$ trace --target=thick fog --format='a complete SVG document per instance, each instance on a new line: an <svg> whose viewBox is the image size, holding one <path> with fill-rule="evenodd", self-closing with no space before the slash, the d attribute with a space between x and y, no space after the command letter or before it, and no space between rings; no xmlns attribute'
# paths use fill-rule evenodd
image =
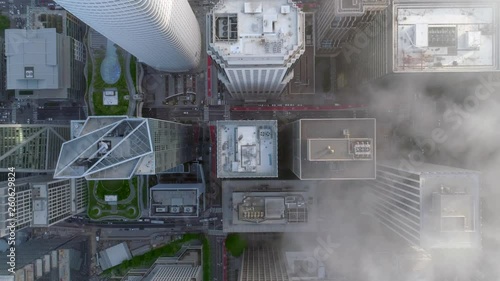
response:
<svg viewBox="0 0 500 281"><path fill-rule="evenodd" d="M497 263L500 258L500 223L496 216L500 211L500 193L497 184L500 174L500 135L499 131L500 121L500 75L480 74L472 76L425 78L418 81L398 79L396 83L386 83L382 86L363 89L359 99L369 100L371 117L377 117L378 137L378 159L390 159L404 161L416 166L426 162L481 171L481 195L483 248L475 250L444 250L425 253L411 247L406 242L394 235L372 217L368 206L371 200L363 181L346 183L332 182L321 183L318 188L320 203L320 232L314 235L286 234L282 247L310 252L314 260L320 260L325 264L331 280L392 280L396 281L415 280L500 280L500 270ZM310 266L305 272L314 270L314 266Z"/></svg>

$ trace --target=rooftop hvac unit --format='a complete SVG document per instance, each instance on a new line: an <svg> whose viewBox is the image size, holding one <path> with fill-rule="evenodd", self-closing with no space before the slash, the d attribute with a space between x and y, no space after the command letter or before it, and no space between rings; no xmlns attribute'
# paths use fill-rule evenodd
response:
<svg viewBox="0 0 500 281"><path fill-rule="evenodd" d="M171 206L170 209L170 213L180 213L180 207L176 206Z"/></svg>
<svg viewBox="0 0 500 281"><path fill-rule="evenodd" d="M158 213L167 212L166 208L162 207L157 207L156 209L155 207L155 211Z"/></svg>
<svg viewBox="0 0 500 281"><path fill-rule="evenodd" d="M194 211L194 207L192 206L184 206L183 211L185 213L193 213Z"/></svg>
<svg viewBox="0 0 500 281"><path fill-rule="evenodd" d="M272 134L270 129L260 129L259 132L259 137L262 139L270 139L272 138Z"/></svg>

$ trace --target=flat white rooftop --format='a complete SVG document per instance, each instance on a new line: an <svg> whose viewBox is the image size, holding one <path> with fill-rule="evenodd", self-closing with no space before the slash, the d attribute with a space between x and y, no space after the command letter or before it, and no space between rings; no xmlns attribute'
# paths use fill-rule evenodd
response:
<svg viewBox="0 0 500 281"><path fill-rule="evenodd" d="M394 33L393 37L395 51L394 72L436 72L443 71L447 72L481 70L493 70L497 68L496 50L498 42L496 28L495 9L493 5L469 4L454 5L449 3L440 5L422 6L395 5L394 12L395 12Z"/></svg>
<svg viewBox="0 0 500 281"><path fill-rule="evenodd" d="M250 0L233 0L231 1L223 1L214 8L212 20L212 41L211 47L219 53L226 61L228 65L257 64L282 64L291 56L303 47L304 34L303 25L304 18L302 12L291 1L285 0L260 1Z"/></svg>
<svg viewBox="0 0 500 281"><path fill-rule="evenodd" d="M217 164L217 174L219 178L269 177L278 177L277 144L277 120L261 120L243 121L217 121L217 155L218 159Z"/></svg>

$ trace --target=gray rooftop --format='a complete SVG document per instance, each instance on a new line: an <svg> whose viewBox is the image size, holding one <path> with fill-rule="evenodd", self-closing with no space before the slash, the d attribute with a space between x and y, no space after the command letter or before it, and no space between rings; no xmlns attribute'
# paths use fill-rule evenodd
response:
<svg viewBox="0 0 500 281"><path fill-rule="evenodd" d="M99 262L102 269L103 270L110 268L119 264L126 260L132 259L132 256L128 247L125 242L119 244L104 250L99 253L99 258L100 256Z"/></svg>
<svg viewBox="0 0 500 281"><path fill-rule="evenodd" d="M277 148L278 144L277 125L277 120L253 120L251 121L243 120L233 121L217 121L217 176L220 178L241 178L264 177L278 177L278 157Z"/></svg>
<svg viewBox="0 0 500 281"><path fill-rule="evenodd" d="M222 198L223 220L223 232L312 232L316 231L318 226L315 218L317 218L317 200L315 191L312 182L283 180L225 180L222 185L223 194Z"/></svg>
<svg viewBox="0 0 500 281"><path fill-rule="evenodd" d="M58 98L66 97L67 93L64 91L56 91L59 89L65 89L69 87L70 80L69 75L69 56L70 42L69 37L57 34L55 28L49 28L45 29L30 30L18 29L5 29L6 45L7 71L7 89L32 90L40 90L42 94L47 90L51 90L56 94Z"/></svg>
<svg viewBox="0 0 500 281"><path fill-rule="evenodd" d="M199 213L199 209L198 200L203 190L203 184L158 184L151 188L150 191L151 212L150 216L155 217L196 217Z"/></svg>
<svg viewBox="0 0 500 281"><path fill-rule="evenodd" d="M498 25L495 6L482 3L470 3L452 4L439 1L429 4L394 4L394 55L395 60L393 66L395 72L434 72L443 71L450 72L480 70L484 71L497 69L498 32L494 29Z"/></svg>
<svg viewBox="0 0 500 281"><path fill-rule="evenodd" d="M235 66L244 66L260 64L279 65L286 64L293 53L303 50L304 31L302 27L304 19L301 11L292 1L286 0L258 1L236 0L223 1L214 7L212 13L214 13L211 46L218 55L226 62L222 65Z"/></svg>
<svg viewBox="0 0 500 281"><path fill-rule="evenodd" d="M293 159L289 161L293 172L302 180L314 180L371 179L375 178L376 168L376 154L375 119L363 119L301 119L290 124L284 129L289 132L288 138L292 143L287 144L289 150L293 155Z"/></svg>
<svg viewBox="0 0 500 281"><path fill-rule="evenodd" d="M378 164L377 178L373 185L380 201L392 208L385 216L392 217L396 212L403 213L408 217L420 222L415 228L413 223L410 233L406 228L403 232L394 225L389 226L404 238L410 242L425 249L436 248L480 248L481 238L480 200L479 198L480 186L479 172L456 168L425 163L420 163L414 167L410 167L404 163L397 161ZM400 211L401 207L395 208L391 202L396 200L400 206L405 205L404 210Z"/></svg>

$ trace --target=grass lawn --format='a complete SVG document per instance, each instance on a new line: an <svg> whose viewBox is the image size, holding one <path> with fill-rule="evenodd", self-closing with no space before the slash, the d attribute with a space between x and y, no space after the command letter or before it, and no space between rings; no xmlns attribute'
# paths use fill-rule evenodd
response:
<svg viewBox="0 0 500 281"><path fill-rule="evenodd" d="M118 200L123 200L127 198L130 194L130 190L128 180L109 180L105 181L99 181L98 184L97 194L99 198L104 199L105 194L106 195L118 195Z"/></svg>
<svg viewBox="0 0 500 281"><path fill-rule="evenodd" d="M93 71L92 66L93 68L92 59L91 61L90 56L88 56L87 63L87 92L90 88L90 87L92 80Z"/></svg>
<svg viewBox="0 0 500 281"><path fill-rule="evenodd" d="M114 180L112 181L88 181L89 192L88 193L88 214L90 218L96 220L105 218L107 216L121 216L128 219L136 219L140 216L139 205L139 200L141 199L136 196L127 204L118 204L116 208L118 212L115 214L110 214L112 207L107 204L101 203L94 197L94 189L97 188L96 192L97 198L104 200L104 195L118 195L118 200L126 199L130 194L130 190L128 180ZM136 193L137 195L137 177L132 179ZM102 212L100 213L93 207L96 206L100 208ZM130 209L130 206L135 207L135 211Z"/></svg>
<svg viewBox="0 0 500 281"><path fill-rule="evenodd" d="M247 241L241 237L241 235L236 233L232 233L227 236L226 241L226 247L228 251L232 256L237 257L241 256L247 246Z"/></svg>

